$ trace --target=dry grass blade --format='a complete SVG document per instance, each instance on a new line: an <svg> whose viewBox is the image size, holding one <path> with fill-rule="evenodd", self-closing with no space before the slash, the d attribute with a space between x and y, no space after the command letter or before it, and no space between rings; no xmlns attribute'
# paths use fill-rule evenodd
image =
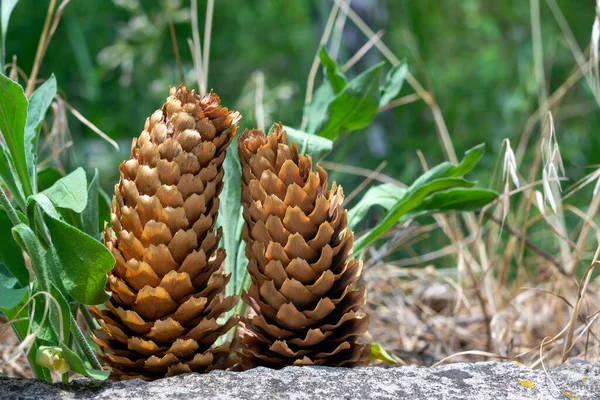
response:
<svg viewBox="0 0 600 400"><path fill-rule="evenodd" d="M311 102L314 89L314 85L320 62L317 51L309 72L307 80L305 99L305 106ZM340 7L340 4L336 2L331 9L327 22L319 43L319 47L326 45L331 34L338 11ZM307 116L305 115L302 120L301 126L301 130L305 130L308 123Z"/></svg>
<svg viewBox="0 0 600 400"><path fill-rule="evenodd" d="M45 50L47 47L46 41L47 41L52 19L56 5L56 0L50 0L46 17L38 45L34 62L30 76L27 82L25 93L27 97L30 97L34 90L38 72L43 59Z"/></svg>
<svg viewBox="0 0 600 400"><path fill-rule="evenodd" d="M81 122L93 131L110 144L118 151L119 150L119 146L116 142L100 129L86 118L67 102L63 99L58 96L56 97L62 101L63 101L68 110Z"/></svg>
<svg viewBox="0 0 600 400"><path fill-rule="evenodd" d="M600 234L597 234L597 239L599 244L591 264L584 275L584 282L579 291L578 294L577 300L573 308L566 339L564 344L562 356L562 360L564 363L573 344L573 337L583 298L584 297L591 279L593 271L598 262L598 258L600 255Z"/></svg>
<svg viewBox="0 0 600 400"><path fill-rule="evenodd" d="M176 63L180 79L180 83L185 84L185 78L181 61L177 40L176 34L173 22L172 20L169 20L169 28L172 45L176 61Z"/></svg>
<svg viewBox="0 0 600 400"><path fill-rule="evenodd" d="M191 4L190 11L191 15L192 35L192 40L187 39L191 49L195 70L198 86L201 95L206 94L207 90L205 84L206 80L205 77L205 73L203 70L203 64L199 33L198 16L197 0L190 0Z"/></svg>
<svg viewBox="0 0 600 400"><path fill-rule="evenodd" d="M211 38L213 17L214 5L214 0L208 0L207 5L204 30L204 39L202 60L203 64L203 70L204 86L206 90L208 87L208 81L209 67Z"/></svg>
<svg viewBox="0 0 600 400"><path fill-rule="evenodd" d="M344 199L344 205L349 204L351 200L355 198L375 177L379 175L380 172L384 169L388 162L384 160L384 161L380 163L378 167L364 180Z"/></svg>
<svg viewBox="0 0 600 400"><path fill-rule="evenodd" d="M375 44L375 42L379 41L383 35L384 31L380 29L374 36L370 37L368 41L342 66L342 71L346 72L360 60Z"/></svg>

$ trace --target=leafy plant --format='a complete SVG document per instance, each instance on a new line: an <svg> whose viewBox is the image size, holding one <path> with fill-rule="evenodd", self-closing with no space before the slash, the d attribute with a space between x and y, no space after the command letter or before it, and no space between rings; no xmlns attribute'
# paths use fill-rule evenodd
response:
<svg viewBox="0 0 600 400"><path fill-rule="evenodd" d="M7 192L0 190L0 229L3 239L0 249L0 310L9 319L18 338L29 346L28 359L36 378L51 381L50 370L54 369L68 379L69 371L104 380L108 375L96 358L85 337L75 320L79 311L87 312L82 305L99 304L106 300L106 273L114 266L114 259L107 249L92 236L99 232L97 172L88 187L85 171L80 168L54 182L49 188L39 191L36 159L37 143L41 125L56 93L56 81L53 76L38 88L28 101L21 86L4 75L0 75L0 131L5 142L0 147L2 156L0 179ZM28 254L28 262L23 258L22 253ZM28 272L29 264L33 273Z"/></svg>

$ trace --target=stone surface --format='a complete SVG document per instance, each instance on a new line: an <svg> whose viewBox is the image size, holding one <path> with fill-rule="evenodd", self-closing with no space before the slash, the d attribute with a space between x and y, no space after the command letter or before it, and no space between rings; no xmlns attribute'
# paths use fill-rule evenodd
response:
<svg viewBox="0 0 600 400"><path fill-rule="evenodd" d="M209 374L188 374L150 382L136 380L114 383L103 383L81 380L68 384L48 384L32 380L0 378L0 399L116 399L126 400L143 399L302 399L445 399L600 399L600 364L593 364L581 361L571 361L557 368L548 370L548 375L541 370L530 370L520 364L509 362L489 362L466 364L450 364L434 368L416 367L379 368L371 367L349 369L329 368L290 367L280 370L258 368L243 373L216 371Z"/></svg>

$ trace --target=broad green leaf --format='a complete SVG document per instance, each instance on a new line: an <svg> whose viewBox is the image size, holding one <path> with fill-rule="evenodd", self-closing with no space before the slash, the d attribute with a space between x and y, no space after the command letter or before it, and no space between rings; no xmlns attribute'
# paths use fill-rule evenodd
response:
<svg viewBox="0 0 600 400"><path fill-rule="evenodd" d="M359 222L363 220L370 208L376 205L383 207L386 211L393 207L397 202L406 192L406 188L401 188L394 184L390 183L385 183L370 188L356 205L349 210L347 214L349 228L354 229Z"/></svg>
<svg viewBox="0 0 600 400"><path fill-rule="evenodd" d="M28 290L24 296L19 303L10 308L5 308L0 305L0 310L11 324L19 340L22 340L26 337L29 325L29 321L27 319L27 310L26 304L29 299ZM21 318L26 318L21 321L14 321ZM4 290L3 289L0 285L0 290Z"/></svg>
<svg viewBox="0 0 600 400"><path fill-rule="evenodd" d="M88 192L86 175L84 169L80 167L76 169L76 170L55 182L51 187L42 192L57 208L66 208L75 211L76 213L80 213L86 208L88 200Z"/></svg>
<svg viewBox="0 0 600 400"><path fill-rule="evenodd" d="M48 216L45 220L52 239L52 245L56 253L55 268L53 274L71 296L82 304L93 305L102 303L110 297L105 290L107 277L106 273L113 268L115 261L111 253L99 242L92 237L62 221Z"/></svg>
<svg viewBox="0 0 600 400"><path fill-rule="evenodd" d="M398 364L398 361L391 355L378 343L371 344L370 360L375 360L382 361L389 364L394 365Z"/></svg>
<svg viewBox="0 0 600 400"><path fill-rule="evenodd" d="M305 106L304 113L308 123L307 124L306 132L310 134L315 134L318 128L327 117L327 109L329 105L335 97L335 94L329 82L323 82L323 84L317 88L313 95L310 103Z"/></svg>
<svg viewBox="0 0 600 400"><path fill-rule="evenodd" d="M29 286L23 286L22 288L17 280L5 266L4 264L0 263L0 309L12 309L22 302L28 296Z"/></svg>
<svg viewBox="0 0 600 400"><path fill-rule="evenodd" d="M0 206L0 263L4 265L17 280L19 284L19 287L26 287L30 280L30 276L23 257L21 249L12 236L13 225L5 211Z"/></svg>
<svg viewBox="0 0 600 400"><path fill-rule="evenodd" d="M48 229L52 242L53 251L56 256L53 265L53 276L75 300L87 305L101 304L109 298L105 290L106 278L106 273L112 269L115 261L112 255L102 244L92 237L61 220L59 215L49 199L41 192L29 198L28 211L32 214L30 210L35 209L36 204L41 207L45 215L44 221Z"/></svg>
<svg viewBox="0 0 600 400"><path fill-rule="evenodd" d="M0 36L2 41L1 45L0 62L0 67L3 66L6 61L6 52L5 48L6 40L6 36L9 24L11 14L14 8L19 0L0 0L0 19L1 31Z"/></svg>
<svg viewBox="0 0 600 400"><path fill-rule="evenodd" d="M390 70L387 75L386 80L385 86L381 87L381 96L379 104L380 107L386 105L392 100L397 97L401 90L407 71L407 67L406 63L401 63Z"/></svg>
<svg viewBox="0 0 600 400"><path fill-rule="evenodd" d="M315 162L322 158L332 150L333 146L333 142L329 139L314 135L286 126L284 126L289 138L295 142L296 142L300 154L307 154L311 156Z"/></svg>
<svg viewBox="0 0 600 400"><path fill-rule="evenodd" d="M70 348L63 343L62 342L61 347L63 351L63 355L65 359L69 365L71 370L80 374L87 377L94 379L103 381L107 379L110 374L110 370L99 370L87 367L86 365L77 353L73 352Z"/></svg>
<svg viewBox="0 0 600 400"><path fill-rule="evenodd" d="M28 297L29 287L15 288L6 288L0 285L0 309L11 309L19 304Z"/></svg>
<svg viewBox="0 0 600 400"><path fill-rule="evenodd" d="M30 178L28 173L25 152L24 135L28 104L28 102L21 86L6 76L0 73L0 130L5 140L11 156L18 177L22 185L25 196L33 194Z"/></svg>
<svg viewBox="0 0 600 400"><path fill-rule="evenodd" d="M474 184L461 178L473 169L482 156L484 149L483 145L478 145L466 152L462 161L457 166L447 162L439 164L422 175L408 188L405 195L392 207L381 221L370 231L356 241L354 247L355 255L372 243L396 223L426 212L432 212L436 210L470 210L488 203L496 198L497 193L489 191L472 191L467 199L462 191L451 191L445 195L440 194L432 200L427 198L437 192L442 192L450 189L469 188ZM463 196L464 204L460 204L457 196ZM419 208L420 207L429 207L429 209ZM436 208L442 206L446 208Z"/></svg>
<svg viewBox="0 0 600 400"><path fill-rule="evenodd" d="M485 145L482 143L470 149L465 153L463 158L459 164L451 168L447 176L456 177L464 176L473 169L480 160L484 153Z"/></svg>
<svg viewBox="0 0 600 400"><path fill-rule="evenodd" d="M221 199L218 219L223 231L223 241L227 256L225 260L226 267L226 271L232 274L232 284L228 285L231 291L230 294L237 294L239 285L245 273L245 266L241 267L238 263L237 253L242 242L241 236L243 224L241 200L241 167L238 154L238 142L236 136L227 151L223 166L225 172L224 181L224 186L220 198Z"/></svg>
<svg viewBox="0 0 600 400"><path fill-rule="evenodd" d="M364 72L348 83L346 87L334 98L327 108L325 118L317 129L316 134L333 140L338 136L341 131L350 131L363 128L370 124L379 109L379 101L380 97L379 84L383 63L381 63Z"/></svg>
<svg viewBox="0 0 600 400"><path fill-rule="evenodd" d="M484 206L495 200L498 196L497 192L491 190L478 188L453 188L441 192L435 193L423 200L413 212L417 213L424 212L430 213L450 210L459 211L472 211L480 209Z"/></svg>
<svg viewBox="0 0 600 400"><path fill-rule="evenodd" d="M3 183L10 193L14 198L18 205L23 211L25 208L25 200L22 188L18 180L18 176L13 171L12 167L13 163L7 150L2 143L0 146L0 183Z"/></svg>
<svg viewBox="0 0 600 400"><path fill-rule="evenodd" d="M52 74L32 95L29 101L24 136L24 147L28 173L31 180L34 194L37 191L36 165L37 153L37 145L40 127L53 100L57 90L56 79Z"/></svg>
<svg viewBox="0 0 600 400"><path fill-rule="evenodd" d="M43 191L49 188L57 181L63 177L63 174L56 169L51 167L45 167L37 171L38 191Z"/></svg>
<svg viewBox="0 0 600 400"><path fill-rule="evenodd" d="M335 93L338 93L346 87L347 82L345 76L339 67L333 59L329 55L324 47L320 47L318 54L321 62L325 68L326 75L329 82Z"/></svg>
<svg viewBox="0 0 600 400"><path fill-rule="evenodd" d="M99 214L98 210L99 190L99 174L97 169L96 169L93 177L88 187L87 205L81 215L81 220L83 231L92 236L96 235L99 231Z"/></svg>
<svg viewBox="0 0 600 400"><path fill-rule="evenodd" d="M440 178L424 184L419 187L415 187L411 186L403 197L390 209L379 223L370 231L366 234L362 236L355 242L354 251L356 255L364 248L372 243L395 224L405 219L407 214L414 210L424 198L435 192L456 187L472 187L473 183L460 178Z"/></svg>

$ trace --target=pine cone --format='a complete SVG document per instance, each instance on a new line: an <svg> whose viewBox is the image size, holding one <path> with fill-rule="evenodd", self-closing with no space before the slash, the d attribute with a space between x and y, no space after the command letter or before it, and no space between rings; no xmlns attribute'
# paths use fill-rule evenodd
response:
<svg viewBox="0 0 600 400"><path fill-rule="evenodd" d="M362 270L362 263L353 259L347 260L353 249L353 234L347 227L346 211L342 206L344 191L334 183L327 191L327 174L320 166L313 172L311 157L299 155L295 142L288 146L287 134L279 123L268 137L260 130L245 131L240 139L239 152L242 168L242 198L245 222L243 237L247 245L248 268L252 281L248 291L241 296L252 309L251 315L243 320L244 327L241 331L242 348L240 352L242 369L260 365L276 368L288 365L318 365L345 366L366 365L369 359L370 346L357 344L357 338L368 329L369 317L361 309L365 302L365 289L352 289Z"/></svg>
<svg viewBox="0 0 600 400"><path fill-rule="evenodd" d="M176 89L172 88L167 102L148 119L139 138L133 140L130 159L120 165L120 182L116 185L112 204L110 226L114 232L114 237L105 223L104 242L115 258L117 263L108 278L108 287L112 292L111 299L105 303L107 310L91 308L102 328L94 333L93 339L102 351L101 358L112 367L111 379L117 380L139 377L150 379L192 371L202 372L223 366L229 354L229 344L211 348L216 339L237 324L237 316L220 325L216 320L223 313L232 309L237 301L235 297L223 298L223 291L229 279L221 270L226 252L218 246L222 232L214 229L224 173L222 165L227 148L235 134L240 115L221 106L219 97L212 92L201 98L193 90L189 92L183 85Z"/></svg>

